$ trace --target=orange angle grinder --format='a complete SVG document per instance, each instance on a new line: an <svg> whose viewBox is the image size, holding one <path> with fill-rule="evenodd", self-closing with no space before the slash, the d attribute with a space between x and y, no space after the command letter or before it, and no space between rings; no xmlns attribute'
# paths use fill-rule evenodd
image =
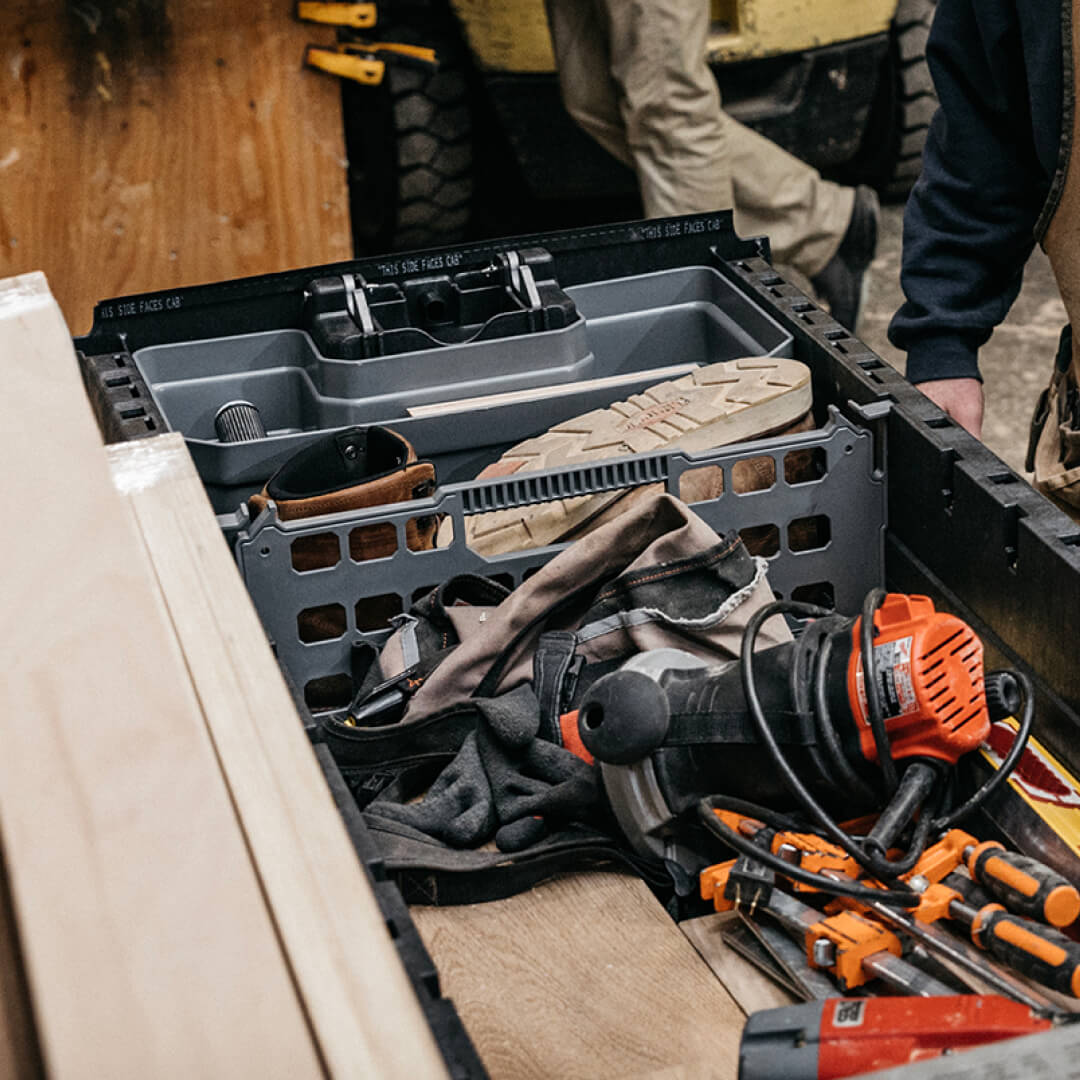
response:
<svg viewBox="0 0 1080 1080"><path fill-rule="evenodd" d="M640 654L590 687L578 711L578 730L585 747L600 763L607 798L624 833L640 854L681 866L691 877L700 869L699 844L688 839L688 831L700 826L719 833L714 807L753 808L778 829L792 822L781 813L795 811L843 847L875 878L889 880L913 867L930 837L969 815L1006 779L1022 753L1033 719L1032 691L1026 677L1014 671L984 675L982 644L969 626L954 615L936 611L927 597L887 593L871 591L858 617L844 617L809 604L781 600L757 611L747 624L739 660L715 666L681 650L665 649ZM1021 728L1000 769L970 797L959 801L954 765L986 739L992 719L1018 715ZM794 641L755 652L755 644L765 620L786 613L806 623ZM854 841L835 821L873 812L879 816L869 834ZM748 841L722 835L730 847L747 847ZM907 849L896 858L897 843L908 836Z"/></svg>

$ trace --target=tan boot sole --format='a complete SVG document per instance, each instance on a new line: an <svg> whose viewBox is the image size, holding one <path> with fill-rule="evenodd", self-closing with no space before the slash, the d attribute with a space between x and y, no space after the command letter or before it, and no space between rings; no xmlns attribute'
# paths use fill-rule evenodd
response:
<svg viewBox="0 0 1080 1080"><path fill-rule="evenodd" d="M711 364L678 379L658 384L631 398L558 424L541 435L518 444L480 474L477 479L504 477L520 473L677 448L694 451L754 439L787 427L808 412L812 404L810 373L805 364L785 358L753 357ZM485 556L553 543L575 531L625 494L625 489L482 514L465 519L468 545Z"/></svg>

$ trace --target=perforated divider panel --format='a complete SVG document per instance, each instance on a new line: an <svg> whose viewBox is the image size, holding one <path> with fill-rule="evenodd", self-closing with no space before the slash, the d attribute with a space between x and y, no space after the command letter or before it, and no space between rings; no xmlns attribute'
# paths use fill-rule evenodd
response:
<svg viewBox="0 0 1080 1080"><path fill-rule="evenodd" d="M465 516L648 484L659 484L691 504L695 512L720 534L738 531L768 560L770 584L779 597L820 603L844 613L857 613L866 591L882 583L887 493L872 430L851 423L833 408L824 428L692 454L676 451L640 455L593 464L439 487L429 499L288 522L279 520L273 504L238 532L235 551L241 572L281 663L313 709L346 707L351 697L350 655L353 644L363 639L379 645L388 632L390 618L408 610L416 598L459 573L480 573L513 588L567 545L559 544L485 557L468 546L465 539ZM411 551L405 538L409 520L445 514L453 524L453 541L435 550Z"/></svg>

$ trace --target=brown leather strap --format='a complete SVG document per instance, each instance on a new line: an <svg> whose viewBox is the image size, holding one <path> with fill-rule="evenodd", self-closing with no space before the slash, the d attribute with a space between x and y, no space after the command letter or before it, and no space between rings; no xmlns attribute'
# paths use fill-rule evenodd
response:
<svg viewBox="0 0 1080 1080"><path fill-rule="evenodd" d="M248 502L251 514L259 515L273 499L280 520L294 520L412 501L430 496L437 485L434 464L418 460L411 444L397 432L379 426L351 428L324 436L289 459ZM349 556L356 562L393 555L398 546L396 529L389 521L355 527L349 534ZM300 537L291 545L294 568L304 571L335 565L340 555L336 534ZM434 546L438 517L430 514L410 519L406 526L406 545L411 550L429 550Z"/></svg>
<svg viewBox="0 0 1080 1080"><path fill-rule="evenodd" d="M1080 227L1080 107L1072 110L1071 150L1064 186L1059 203L1046 232L1044 243L1071 322L1074 326L1080 326ZM1080 87L1080 0L1073 0L1072 43L1073 87ZM1079 335L1074 341L1074 367L1080 342Z"/></svg>

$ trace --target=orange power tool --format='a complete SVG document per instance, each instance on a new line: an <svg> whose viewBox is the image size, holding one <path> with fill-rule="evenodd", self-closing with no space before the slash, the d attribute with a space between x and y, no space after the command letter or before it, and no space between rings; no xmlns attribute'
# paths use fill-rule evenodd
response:
<svg viewBox="0 0 1080 1080"><path fill-rule="evenodd" d="M695 805L705 827L749 855L707 810L738 799L780 811L797 808L873 876L890 880L911 870L929 839L973 811L1007 776L1031 728L1031 694L1022 675L1002 671L984 676L982 644L970 627L956 616L936 611L929 598L873 591L859 616L852 618L786 600L759 610L749 619L738 661L708 668L699 658L671 649L642 654L592 685L579 707L578 726L584 747L599 761L608 797L628 839L645 854L670 856L656 839L678 830L678 816ZM1021 714L1021 731L1001 768L961 806L942 813L947 781L955 762L985 741L993 718ZM795 641L756 651L755 646L768 618L784 613L811 617ZM876 811L876 825L856 846L836 823L836 817ZM912 838L895 854L910 826Z"/></svg>

